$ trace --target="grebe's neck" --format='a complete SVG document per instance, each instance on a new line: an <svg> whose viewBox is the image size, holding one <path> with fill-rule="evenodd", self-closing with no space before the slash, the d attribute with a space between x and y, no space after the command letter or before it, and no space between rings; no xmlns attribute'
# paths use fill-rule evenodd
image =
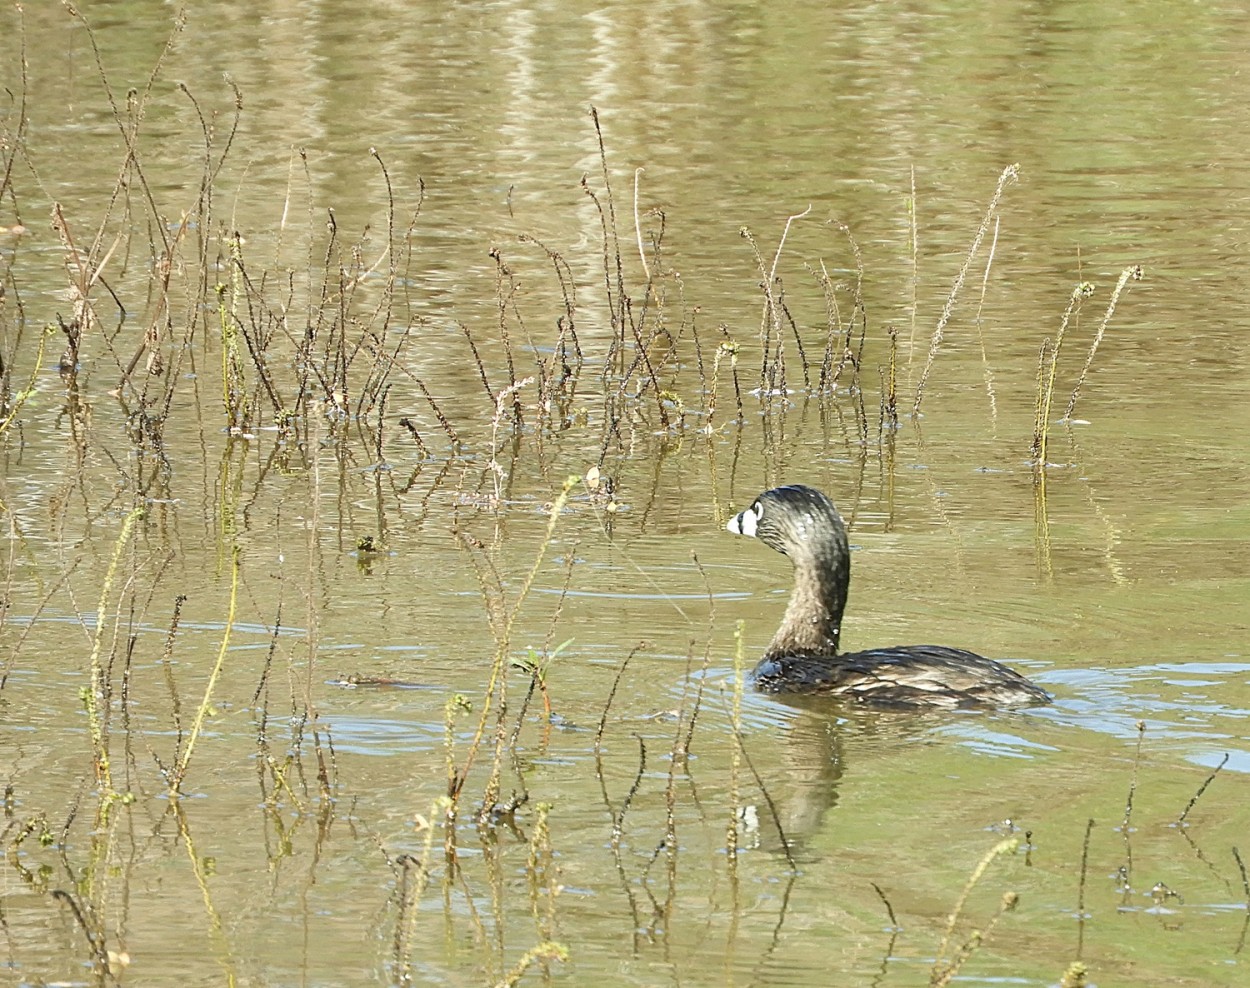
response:
<svg viewBox="0 0 1250 988"><path fill-rule="evenodd" d="M840 626L846 602L849 579L849 552L845 532L839 524L834 531L813 532L810 541L788 547L788 552L794 564L794 587L781 625L765 653L765 658L791 654L836 655L839 646Z"/></svg>

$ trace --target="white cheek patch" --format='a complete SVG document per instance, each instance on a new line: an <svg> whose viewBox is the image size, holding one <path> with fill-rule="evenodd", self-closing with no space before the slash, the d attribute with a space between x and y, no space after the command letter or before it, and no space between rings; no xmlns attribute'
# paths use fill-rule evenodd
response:
<svg viewBox="0 0 1250 988"><path fill-rule="evenodd" d="M750 508L730 518L725 528L732 533L755 537L759 521L763 513L763 505L758 502Z"/></svg>

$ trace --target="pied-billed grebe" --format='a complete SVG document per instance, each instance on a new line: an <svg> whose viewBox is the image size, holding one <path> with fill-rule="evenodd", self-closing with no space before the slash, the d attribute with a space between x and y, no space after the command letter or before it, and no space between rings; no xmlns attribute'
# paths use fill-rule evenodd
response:
<svg viewBox="0 0 1250 988"><path fill-rule="evenodd" d="M954 707L1039 704L1051 700L1048 693L1000 663L965 650L933 645L893 646L852 653L838 653L840 629L851 574L846 529L833 503L822 493L805 485L790 485L766 491L747 509L728 520L728 531L753 537L791 558L795 572L794 589L780 627L752 674L756 688L767 693L819 694L888 707Z"/></svg>

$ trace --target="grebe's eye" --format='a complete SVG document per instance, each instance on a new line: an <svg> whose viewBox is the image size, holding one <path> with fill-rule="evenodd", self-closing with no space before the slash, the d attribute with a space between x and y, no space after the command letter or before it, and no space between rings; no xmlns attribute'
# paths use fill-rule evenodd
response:
<svg viewBox="0 0 1250 988"><path fill-rule="evenodd" d="M763 505L757 500L751 507L730 518L726 526L731 533L753 537L756 536L758 524L763 512Z"/></svg>
<svg viewBox="0 0 1250 988"><path fill-rule="evenodd" d="M764 505L758 499L752 506L740 515L740 530L741 534L753 537L757 535L759 524L764 514Z"/></svg>

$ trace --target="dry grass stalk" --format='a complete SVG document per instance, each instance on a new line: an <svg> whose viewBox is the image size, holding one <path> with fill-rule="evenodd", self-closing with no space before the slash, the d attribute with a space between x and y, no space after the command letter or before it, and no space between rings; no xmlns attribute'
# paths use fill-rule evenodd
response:
<svg viewBox="0 0 1250 988"><path fill-rule="evenodd" d="M970 265L978 250L988 230L991 218L995 216L999 202L1008 183L1018 180L1020 165L1014 164L1004 169L975 236L958 273L933 333L927 358L917 387L912 415L919 415L926 384L935 359L942 343L946 326L952 314L959 293L965 280Z"/></svg>
<svg viewBox="0 0 1250 988"><path fill-rule="evenodd" d="M1108 325L1114 313L1121 294L1129 281L1140 280L1143 276L1143 271L1140 265L1132 265L1123 270L1111 294L1106 311L1092 342L1085 361L1064 414L1064 420L1071 420L1073 410L1095 355L1103 338Z"/></svg>
<svg viewBox="0 0 1250 988"><path fill-rule="evenodd" d="M994 233L988 253L975 320L981 354L986 391L990 409L991 423L997 425L997 407L992 370L989 361L984 339L982 315L990 273L997 247L1001 216L995 216Z"/></svg>
<svg viewBox="0 0 1250 988"><path fill-rule="evenodd" d="M1077 313L1083 300L1093 294L1094 286L1087 282L1080 282L1072 290L1053 344L1048 340L1043 342L1043 360L1047 369L1044 373L1039 367L1038 388L1035 406L1035 428L1030 453L1033 461L1042 466L1046 464L1046 450L1050 419L1050 414L1058 361L1069 324L1073 316Z"/></svg>

